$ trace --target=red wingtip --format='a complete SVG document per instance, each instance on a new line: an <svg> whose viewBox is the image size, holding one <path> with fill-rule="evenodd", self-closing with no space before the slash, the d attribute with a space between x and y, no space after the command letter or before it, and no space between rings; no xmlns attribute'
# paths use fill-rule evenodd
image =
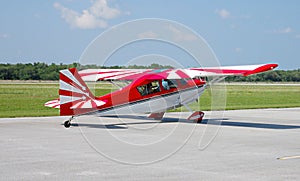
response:
<svg viewBox="0 0 300 181"><path fill-rule="evenodd" d="M275 69L277 66L278 68L278 64L266 64L264 65L259 67L252 71L251 71L244 73L244 76L249 76L247 75L255 74L268 71Z"/></svg>

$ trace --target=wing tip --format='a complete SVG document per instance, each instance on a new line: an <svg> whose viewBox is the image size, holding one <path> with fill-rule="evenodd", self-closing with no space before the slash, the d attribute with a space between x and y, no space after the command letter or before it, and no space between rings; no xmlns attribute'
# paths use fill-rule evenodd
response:
<svg viewBox="0 0 300 181"><path fill-rule="evenodd" d="M271 64L265 64L251 71L247 72L244 73L244 76L253 75L251 74L256 74L268 71L270 71L278 67L278 64L274 63L269 63Z"/></svg>

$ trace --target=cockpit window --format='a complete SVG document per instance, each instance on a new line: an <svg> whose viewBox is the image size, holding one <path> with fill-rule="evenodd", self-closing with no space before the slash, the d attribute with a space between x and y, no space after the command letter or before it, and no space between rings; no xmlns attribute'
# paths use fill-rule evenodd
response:
<svg viewBox="0 0 300 181"><path fill-rule="evenodd" d="M178 85L177 81L174 79L163 79L162 81L162 85L165 90L169 90L171 88L176 88Z"/></svg>
<svg viewBox="0 0 300 181"><path fill-rule="evenodd" d="M147 84L142 85L137 87L138 92L143 96L158 92L160 92L161 91L159 83L160 82L156 80L156 81L151 82Z"/></svg>
<svg viewBox="0 0 300 181"><path fill-rule="evenodd" d="M187 83L187 79L179 79L179 80L182 85L186 85Z"/></svg>

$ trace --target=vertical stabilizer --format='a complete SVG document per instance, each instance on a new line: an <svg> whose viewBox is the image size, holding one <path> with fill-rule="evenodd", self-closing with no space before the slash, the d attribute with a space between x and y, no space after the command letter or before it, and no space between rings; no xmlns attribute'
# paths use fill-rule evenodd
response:
<svg viewBox="0 0 300 181"><path fill-rule="evenodd" d="M83 81L78 73L76 68L70 68L72 69L68 69L62 70L60 72L60 78L59 82L60 86L59 93L60 99L59 97L60 103L60 114L61 116L66 115L77 115L86 113L96 111L98 107L104 104L105 104L105 102L98 100L96 100L94 95L91 92L84 81Z"/></svg>

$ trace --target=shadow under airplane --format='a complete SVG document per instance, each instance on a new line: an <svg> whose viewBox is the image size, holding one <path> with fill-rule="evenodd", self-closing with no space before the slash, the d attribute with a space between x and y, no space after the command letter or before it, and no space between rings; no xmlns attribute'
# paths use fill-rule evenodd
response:
<svg viewBox="0 0 300 181"><path fill-rule="evenodd" d="M149 118L145 116L127 116L124 115L120 116L106 116L104 117L117 118L125 118L141 120L146 120L148 121L136 122L123 123L109 124L104 124L82 123L72 123L72 126L78 127L80 126L93 128L116 129L128 129L127 125L131 125L150 124L155 124L160 123L164 124L177 122L191 124L195 124L194 122L184 119L174 118L164 117L161 121L157 121ZM281 124L265 123L245 122L231 121L230 122L228 118L222 118L218 119L203 119L201 123L196 123L198 124L202 124L226 126L237 127L257 128L260 129L300 129L300 126L296 125L285 125Z"/></svg>
<svg viewBox="0 0 300 181"><path fill-rule="evenodd" d="M264 123L246 122L230 121L222 119L221 126L225 126L240 127L254 128L267 129L299 129L300 127L300 126L294 125L286 125L280 124ZM205 119L207 120L203 120L200 124L207 124L209 120ZM208 123L210 124L214 124L213 121L212 123Z"/></svg>

